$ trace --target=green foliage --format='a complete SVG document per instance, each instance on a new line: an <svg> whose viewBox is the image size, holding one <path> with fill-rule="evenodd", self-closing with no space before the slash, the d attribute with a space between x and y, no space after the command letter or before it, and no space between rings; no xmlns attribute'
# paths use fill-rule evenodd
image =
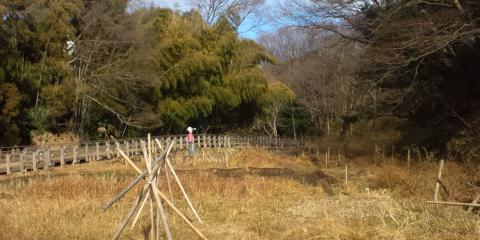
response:
<svg viewBox="0 0 480 240"><path fill-rule="evenodd" d="M262 71L257 68L261 61L268 61L273 60L260 46L251 41L239 39L233 28L224 20L219 20L214 26L210 27L203 21L197 12L190 12L182 16L164 10L159 12L152 12L153 16L147 16L151 24L147 25L147 31L153 33L152 41L155 69L160 79L160 83L154 91L158 93L157 112L165 125L162 131L182 131L187 125L200 124L200 128L207 129L213 125L217 130L224 131L232 128L237 125L218 116L225 112L235 110L247 104L260 104L260 100L265 93L266 81Z"/></svg>
<svg viewBox="0 0 480 240"><path fill-rule="evenodd" d="M0 141L1 145L11 145L20 143L19 132L19 128L16 119L20 112L19 105L22 97L17 88L14 84L8 83L3 83L2 84L0 80Z"/></svg>
<svg viewBox="0 0 480 240"><path fill-rule="evenodd" d="M51 119L49 119L49 114L50 116L49 110L41 107L37 107L39 108L33 108L28 111L28 117L31 122L31 123L36 130L41 134L47 130L52 124Z"/></svg>
<svg viewBox="0 0 480 240"><path fill-rule="evenodd" d="M215 25L208 26L197 11L181 13L159 8L127 10L129 0L97 1L80 1L74 0L60 1L16 0L0 4L0 83L2 87L0 106L5 111L0 117L4 134L0 140L18 143L21 136L26 142L29 130L60 132L73 131L85 135L96 136L96 129L101 125L109 126L116 135L124 134L131 136L148 131L169 133L183 131L186 126L193 125L205 131L227 131L242 127L247 127L266 110L267 81L259 66L261 62L274 62L273 58L252 40L241 40L227 19L219 19ZM74 41L73 47L66 44Z"/></svg>
<svg viewBox="0 0 480 240"><path fill-rule="evenodd" d="M299 104L294 101L292 104L287 104L281 109L279 119L278 130L280 135L284 135L292 137L297 136L310 136L314 126L311 113L309 112L307 108Z"/></svg>

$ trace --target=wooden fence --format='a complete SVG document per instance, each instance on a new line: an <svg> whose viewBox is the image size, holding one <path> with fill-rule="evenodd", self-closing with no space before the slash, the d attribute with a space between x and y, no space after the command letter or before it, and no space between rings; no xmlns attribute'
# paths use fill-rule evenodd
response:
<svg viewBox="0 0 480 240"><path fill-rule="evenodd" d="M135 156L141 154L141 142L146 142L147 138L133 138L131 139L123 139L103 141L92 141L61 145L27 146L23 146L4 148L0 148L0 174L10 174L16 172L24 173L30 170L36 171L40 169L46 169L67 164L74 164L82 162L88 162L114 158L119 156L116 149L121 149L127 156ZM298 147L298 142L289 138L277 138L265 136L242 136L220 135L197 135L195 139L195 148L240 148L250 146L283 147ZM172 135L168 136L163 136L151 137L158 140L165 148L171 141L175 142L173 150L182 150L188 148L188 143L184 135Z"/></svg>

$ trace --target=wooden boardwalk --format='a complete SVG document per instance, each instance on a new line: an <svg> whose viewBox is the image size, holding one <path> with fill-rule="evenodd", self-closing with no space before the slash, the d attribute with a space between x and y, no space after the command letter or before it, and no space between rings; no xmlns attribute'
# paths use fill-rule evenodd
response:
<svg viewBox="0 0 480 240"><path fill-rule="evenodd" d="M86 162L97 161L119 157L119 153L115 149L121 149L128 157L140 155L142 150L141 144L146 142L147 138L132 138L104 141L92 141L61 145L27 146L20 146L0 149L0 174L11 174L17 172L25 173L28 171L37 171L67 164L74 164L82 162ZM284 147L298 147L298 142L290 138L277 138L265 136L243 136L221 135L197 135L195 139L195 148L241 148L249 146ZM185 150L189 147L185 135L169 135L167 136L156 136L151 138L155 141L157 138L163 148L173 141L175 142L173 150ZM156 148L155 155L160 151Z"/></svg>

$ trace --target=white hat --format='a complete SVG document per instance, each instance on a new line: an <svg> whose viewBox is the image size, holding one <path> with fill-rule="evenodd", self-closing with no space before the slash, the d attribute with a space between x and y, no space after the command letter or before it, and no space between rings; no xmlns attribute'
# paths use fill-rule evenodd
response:
<svg viewBox="0 0 480 240"><path fill-rule="evenodd" d="M193 128L192 127L188 127L187 130L189 132L193 132Z"/></svg>

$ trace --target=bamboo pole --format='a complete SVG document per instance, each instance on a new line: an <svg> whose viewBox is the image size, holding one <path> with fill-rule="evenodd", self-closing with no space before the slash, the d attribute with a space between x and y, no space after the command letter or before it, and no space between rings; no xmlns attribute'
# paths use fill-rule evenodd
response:
<svg viewBox="0 0 480 240"><path fill-rule="evenodd" d="M169 160L167 156L166 158L165 156L165 161L167 165L175 179L180 189L190 208L199 222L203 225L203 221L202 221L190 200L186 192L181 183L179 178ZM157 140L157 144L159 144L159 143ZM167 151L167 155L168 157L168 152Z"/></svg>
<svg viewBox="0 0 480 240"><path fill-rule="evenodd" d="M165 162L165 173L167 181L168 188L169 192L170 198L173 204L174 204L174 201L172 191L170 180L169 173L168 173L166 161Z"/></svg>
<svg viewBox="0 0 480 240"><path fill-rule="evenodd" d="M142 198L144 193L142 190L132 205L127 215L125 216L113 238L115 240L119 239L120 236L123 231L127 225L129 221L137 209Z"/></svg>
<svg viewBox="0 0 480 240"><path fill-rule="evenodd" d="M197 235L202 239L207 240L207 239L185 216L185 215L182 214L180 210L173 205L173 203L171 203L165 195L158 190L157 186L153 185L152 184L153 191L154 189L154 194L158 196L165 201L166 204L185 222L188 226L194 230Z"/></svg>
<svg viewBox="0 0 480 240"><path fill-rule="evenodd" d="M165 159L165 160L169 168L177 183L180 189L190 208L199 222L202 224L203 224L203 222L200 218L198 214L190 200L186 192L181 183L179 178L175 172L168 158Z"/></svg>
<svg viewBox="0 0 480 240"><path fill-rule="evenodd" d="M444 205L461 206L467 206L476 207L480 207L480 204L470 203L453 202L448 202L432 201L426 201L427 204L431 204Z"/></svg>
<svg viewBox="0 0 480 240"><path fill-rule="evenodd" d="M140 216L147 201L148 200L149 200L151 192L150 189L149 189L146 194L146 195L142 200L139 208L135 215L133 222L132 220L132 224L130 228L131 229L133 229L135 226Z"/></svg>
<svg viewBox="0 0 480 240"><path fill-rule="evenodd" d="M110 208L113 204L119 200L130 190L137 184L146 176L147 176L148 172L149 171L145 170L124 189L109 201L104 207L105 210ZM153 172L157 171L161 164L160 163L161 159L165 158L165 153L162 153L159 159L160 160L155 161L155 167L152 168ZM146 182L150 182L153 180L153 176L149 176Z"/></svg>
<svg viewBox="0 0 480 240"><path fill-rule="evenodd" d="M133 162L121 149L117 149L117 150L120 154L126 161L128 163L132 166L135 170L136 171L141 174L142 172Z"/></svg>
<svg viewBox="0 0 480 240"><path fill-rule="evenodd" d="M155 200L157 204L158 209L160 212L161 219L163 224L166 235L168 240L172 240L172 238L168 224L167 220L161 201L159 197L159 191L157 185L150 183L150 186L153 192L152 196L153 195Z"/></svg>
<svg viewBox="0 0 480 240"><path fill-rule="evenodd" d="M147 148L144 141L139 142L141 143L141 149L143 153L143 158L146 165L146 167L149 174L149 169L151 169L150 165L150 161L148 159L148 153Z"/></svg>
<svg viewBox="0 0 480 240"><path fill-rule="evenodd" d="M151 240L155 240L156 233L157 229L157 225L154 210L154 199L151 195L149 199L150 212L150 220L151 224L150 233L150 238Z"/></svg>

